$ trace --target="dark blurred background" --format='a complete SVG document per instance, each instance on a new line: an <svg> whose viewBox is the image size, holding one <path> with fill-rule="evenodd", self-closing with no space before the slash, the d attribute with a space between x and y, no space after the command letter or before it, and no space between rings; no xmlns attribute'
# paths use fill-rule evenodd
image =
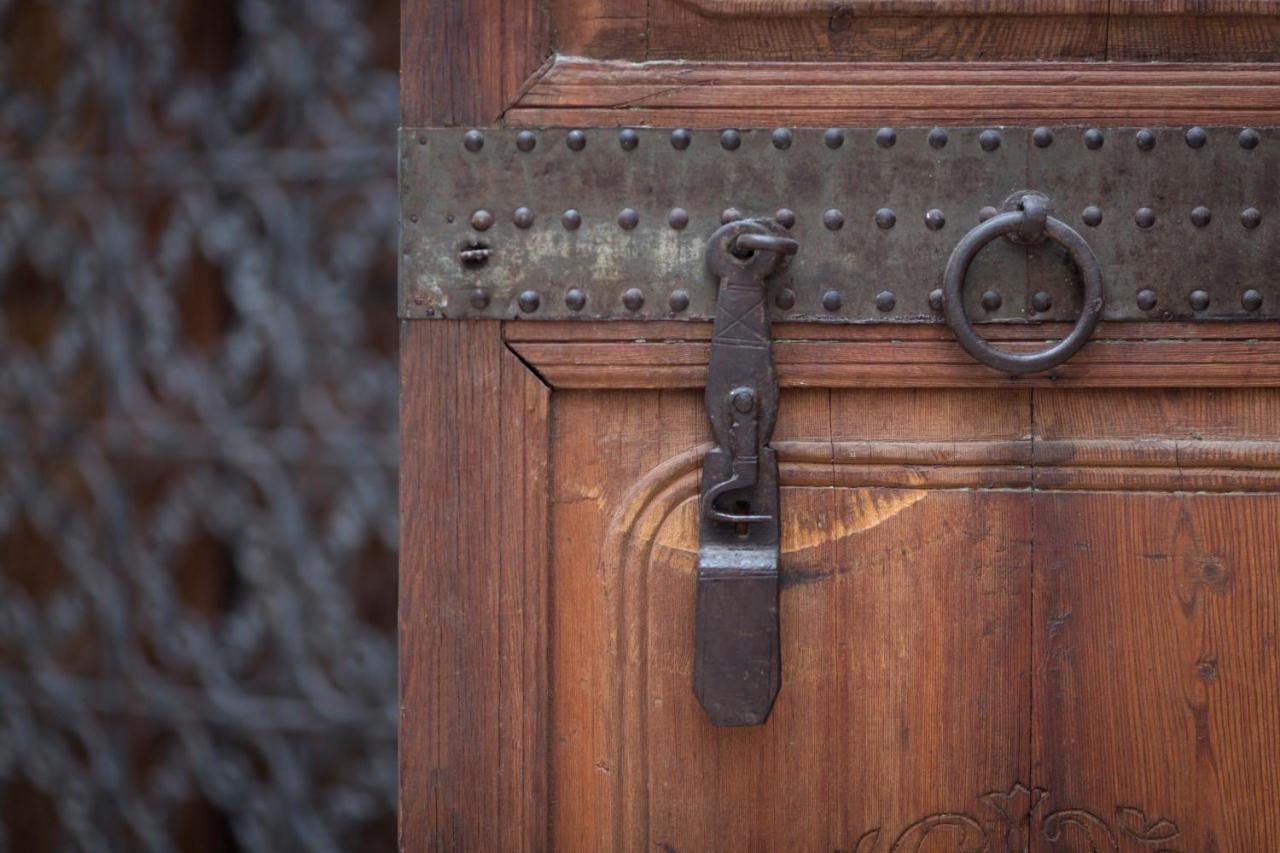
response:
<svg viewBox="0 0 1280 853"><path fill-rule="evenodd" d="M395 759L396 505L395 134L398 0L0 0L0 851L329 851L394 849Z"/></svg>

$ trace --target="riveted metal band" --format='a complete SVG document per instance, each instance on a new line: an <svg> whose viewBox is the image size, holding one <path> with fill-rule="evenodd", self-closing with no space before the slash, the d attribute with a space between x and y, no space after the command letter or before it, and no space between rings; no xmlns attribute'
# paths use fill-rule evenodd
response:
<svg viewBox="0 0 1280 853"><path fill-rule="evenodd" d="M942 281L948 258L963 236L1022 190L1044 194L1049 215L1077 230L1095 253L1105 288L1105 320L1215 320L1280 318L1280 132L1272 128L996 128L769 129L712 131L655 129L403 130L401 144L402 216L401 314L406 317L565 319L712 319L717 287L701 259L708 237L724 222L747 218L775 219L805 247L792 264L769 282L771 321L943 322ZM1014 237L991 242L969 265L964 293L965 315L972 321L1073 321L1082 309L1079 273L1065 249L1051 240L1023 246Z"/></svg>

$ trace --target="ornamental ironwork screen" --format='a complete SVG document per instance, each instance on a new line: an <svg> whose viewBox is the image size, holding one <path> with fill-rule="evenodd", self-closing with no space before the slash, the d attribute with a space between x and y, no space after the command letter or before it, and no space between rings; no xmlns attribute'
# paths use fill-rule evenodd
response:
<svg viewBox="0 0 1280 853"><path fill-rule="evenodd" d="M393 849L395 780L396 481L395 150L398 5L396 0L0 0L0 850L251 851Z"/></svg>

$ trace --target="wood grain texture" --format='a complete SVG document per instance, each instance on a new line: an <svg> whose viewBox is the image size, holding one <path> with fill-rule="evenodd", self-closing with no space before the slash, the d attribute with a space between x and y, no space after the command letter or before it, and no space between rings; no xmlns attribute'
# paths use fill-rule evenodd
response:
<svg viewBox="0 0 1280 853"><path fill-rule="evenodd" d="M546 577L548 389L504 347L494 324L443 322L403 324L402 355L400 630L401 667L400 832L403 849L544 849L547 827L547 722Z"/></svg>
<svg viewBox="0 0 1280 853"><path fill-rule="evenodd" d="M1276 11L1273 0L676 0L681 4L710 17L750 17L827 16L835 14L904 16L989 15L1057 16L1088 14L1109 14L1115 16L1142 15L1275 15Z"/></svg>

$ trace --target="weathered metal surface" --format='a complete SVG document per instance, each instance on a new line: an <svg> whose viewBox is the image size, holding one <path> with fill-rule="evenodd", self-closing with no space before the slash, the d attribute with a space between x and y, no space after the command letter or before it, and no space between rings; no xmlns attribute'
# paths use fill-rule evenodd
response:
<svg viewBox="0 0 1280 853"><path fill-rule="evenodd" d="M705 394L707 412L716 446L706 454L701 480L700 531L695 624L694 691L713 724L725 726L756 725L766 720L781 682L778 613L779 512L777 461L768 443L777 417L778 386L772 359L765 279L777 271L798 246L776 222L734 221L715 231L707 250L707 270L719 283Z"/></svg>
<svg viewBox="0 0 1280 853"><path fill-rule="evenodd" d="M1280 209L1280 133L1276 129L1202 128L1111 129L997 128L690 131L653 129L403 130L401 314L412 317L564 319L712 319L717 285L699 262L706 239L724 221L746 217L774 217L805 245L805 253L769 283L771 319L838 322L940 322L942 272L959 238L1013 193L1031 187L1047 195L1050 214L1079 231L1096 253L1105 287L1105 320L1259 319L1280 317ZM979 253L969 271L964 310L973 321L1074 320L1081 307L1078 273L1063 247L1048 243L1027 247L1002 239Z"/></svg>

